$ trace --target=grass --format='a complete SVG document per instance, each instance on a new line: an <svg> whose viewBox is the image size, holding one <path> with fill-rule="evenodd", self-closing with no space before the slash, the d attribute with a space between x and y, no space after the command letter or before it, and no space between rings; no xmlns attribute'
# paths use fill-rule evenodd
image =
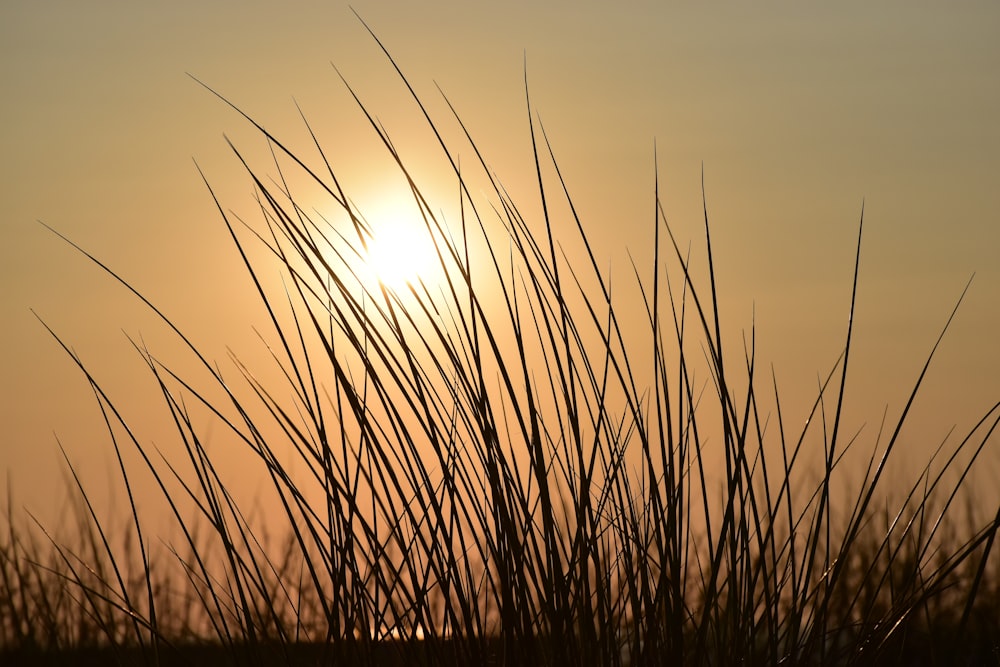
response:
<svg viewBox="0 0 1000 667"><path fill-rule="evenodd" d="M977 664L1000 661L1000 581L994 543L1000 519L969 512L968 480L1000 421L999 402L956 444L940 452L900 491L886 481L912 404L938 344L930 351L899 420L883 424L873 443L848 430L843 409L850 382L853 323L861 262L861 226L844 351L819 387L807 420L783 413L776 379L761 373L752 330L740 355L725 354L707 208L703 227L708 266L694 266L653 193L651 266L633 265L641 318L620 305L627 289L611 283L576 211L546 134L527 107L541 217L525 216L493 173L457 114L458 139L450 140L396 67L452 170L458 215L446 222L364 102L354 99L407 185L438 258L435 274L398 289L372 281L363 270L368 245L378 233L352 202L320 142L296 153L246 115L272 151L276 175L268 176L232 147L256 191L260 217L254 225L217 206L269 321L260 334L270 360L266 370L233 358L229 377L164 313L97 257L78 249L150 307L198 360L202 374L176 371L136 341L183 449L173 460L138 438L90 366L45 325L90 383L108 426L108 440L117 456L125 518L100 516L67 459L74 500L67 525L49 529L9 511L0 550L0 647L9 659L35 664L68 659L168 665L198 658L220 664L312 664L336 659L349 664ZM232 489L232 478L207 445L199 415L209 415L265 480L266 521ZM140 478L158 488L177 529L172 536L155 535L134 497ZM328 209L305 203L292 186L300 182L322 191ZM473 171L490 186L488 201L473 195ZM865 453L860 472L844 463L848 449ZM459 163L459 147L476 157L475 170Z"/></svg>

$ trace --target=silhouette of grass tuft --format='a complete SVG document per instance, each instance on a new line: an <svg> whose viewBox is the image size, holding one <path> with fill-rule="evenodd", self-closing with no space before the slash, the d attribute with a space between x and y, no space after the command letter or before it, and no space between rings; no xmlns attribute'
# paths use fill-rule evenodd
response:
<svg viewBox="0 0 1000 667"><path fill-rule="evenodd" d="M198 385L136 343L175 426L184 461L168 461L137 438L88 365L49 330L89 380L103 412L129 511L122 526L96 513L74 473L76 524L53 533L9 514L0 550L0 649L24 661L115 654L125 662L159 664L198 659L224 664L288 664L337 658L348 664L766 664L973 663L1000 659L1000 590L994 545L1000 514L977 524L960 503L968 474L996 433L1000 404L992 406L939 465L932 460L893 505L884 481L923 371L898 422L883 425L853 496L836 493L844 451L861 447L844 422L861 251L861 224L844 352L822 384L801 431L790 430L774 377L761 377L752 331L737 362L724 352L708 215L703 219L708 267L694 267L666 219L657 189L651 218L652 266L634 266L640 316L620 306L627 287L612 285L575 209L548 138L527 107L541 217L526 216L492 172L456 112L460 140L451 141L396 66L451 169L459 216L445 221L372 113L355 94L356 103L408 185L421 226L437 253L435 270L402 288L374 282L363 271L367 246L378 231L355 206L315 134L314 159L294 151L244 113L273 152L278 175L268 178L232 146L255 190L261 218L253 225L215 204L270 322L261 334L280 381L237 358L238 380L225 377L171 319L109 267L78 248L148 305L193 353L211 380ZM192 422L195 408L211 413L269 485L267 521L253 521ZM180 530L175 542L152 539L132 495L138 473L152 476ZM323 207L298 199L291 184L304 180L323 192ZM472 192L473 171L489 185L487 204ZM457 145L475 155L478 165L460 165ZM124 452L140 456L142 472L125 464Z"/></svg>

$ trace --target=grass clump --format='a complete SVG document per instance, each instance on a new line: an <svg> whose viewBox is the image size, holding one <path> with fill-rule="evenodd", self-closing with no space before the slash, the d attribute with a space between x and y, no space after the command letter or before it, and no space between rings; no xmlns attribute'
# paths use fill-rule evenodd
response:
<svg viewBox="0 0 1000 667"><path fill-rule="evenodd" d="M296 664L336 659L348 664L756 664L953 663L998 660L999 612L994 543L1000 515L976 523L962 504L965 481L1000 421L1000 404L994 405L937 466L932 460L894 503L886 501L886 473L933 349L899 419L881 429L851 496L838 494L844 451L860 446L842 416L850 365L861 239L843 353L820 386L804 427L790 430L774 377L761 377L752 332L739 357L724 352L707 212L704 222L708 264L698 270L666 221L658 191L654 193L652 265L633 267L641 313L626 312L575 209L546 134L528 113L541 213L537 220L523 212L496 178L457 113L455 142L413 93L454 179L457 217L440 214L367 106L354 98L406 184L438 262L433 274L396 288L368 277L364 260L378 232L357 208L317 139L308 158L250 119L273 153L276 175L267 177L233 147L257 193L258 222L248 223L216 204L270 323L262 334L276 377L233 357L237 379L225 375L171 319L98 259L88 256L143 300L193 353L208 380L196 383L136 343L176 428L183 456L169 461L135 435L91 368L52 332L88 379L104 414L130 513L115 531L95 511L78 481L78 525L65 538L27 526L11 515L0 551L0 644L9 655L42 659L50 652L114 651L123 662L165 663L198 655L231 664ZM268 520L255 521L195 424L198 414L209 414L267 481ZM175 538L153 539L132 492L139 474L158 486L178 528ZM323 207L301 200L296 182L322 192ZM488 203L473 195L472 170L490 186ZM460 165L456 143L476 157L476 171ZM137 454L141 469L123 463Z"/></svg>

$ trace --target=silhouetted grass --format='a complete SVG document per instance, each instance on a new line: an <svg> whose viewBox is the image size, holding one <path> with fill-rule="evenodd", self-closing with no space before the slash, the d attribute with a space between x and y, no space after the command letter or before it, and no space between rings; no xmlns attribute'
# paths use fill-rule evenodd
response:
<svg viewBox="0 0 1000 667"><path fill-rule="evenodd" d="M621 278L612 285L575 209L548 140L527 106L541 218L526 216L492 173L456 113L462 141L446 141L442 126L412 93L453 174L459 217L446 222L368 108L354 97L408 185L438 259L437 275L397 289L367 279L364 269L367 244L376 232L352 203L318 139L308 151L294 152L247 115L274 153L275 177L267 177L232 147L257 192L261 218L252 225L217 207L271 322L261 335L281 382L234 357L241 378L228 377L164 314L111 268L79 249L147 304L192 352L212 381L197 384L136 342L184 447L182 460L168 461L134 434L92 370L56 332L50 332L87 377L104 414L130 511L121 526L93 511L85 488L76 481L76 523L55 534L10 514L0 550L0 648L22 661L108 659L159 664L202 658L218 664L314 664L335 659L350 664L810 664L969 664L997 660L1000 610L994 542L1000 515L978 523L965 507L965 479L1000 422L1000 403L894 496L885 475L937 344L932 347L901 416L864 445L844 422L861 251L860 232L844 352L819 387L808 420L783 414L775 377L760 374L752 330L740 355L724 353L707 211L703 224L709 265L695 268L667 221L657 191L651 209L652 265L633 267L642 313L623 311ZM253 521L193 422L192 413L208 410L270 483L268 520ZM140 473L159 486L179 533L163 542L151 534L132 496ZM850 447L871 452L850 496L841 493L842 455ZM322 189L333 216L297 198L291 183L303 178ZM478 176L491 186L487 205L471 191L472 166L459 163L457 144L477 157ZM146 470L126 466L124 451L138 454ZM574 244L582 250L568 258L561 248Z"/></svg>

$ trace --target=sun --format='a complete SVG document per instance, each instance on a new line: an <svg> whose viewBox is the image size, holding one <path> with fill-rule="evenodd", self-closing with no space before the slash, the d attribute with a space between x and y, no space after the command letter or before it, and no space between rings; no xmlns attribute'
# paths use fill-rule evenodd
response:
<svg viewBox="0 0 1000 667"><path fill-rule="evenodd" d="M417 284L421 279L426 280L433 271L438 259L433 241L424 220L415 205L407 206L396 203L382 206L379 210L366 212L366 219L370 227L371 234L367 241L367 248L362 257L371 279L384 286L398 292L408 290L409 286Z"/></svg>

